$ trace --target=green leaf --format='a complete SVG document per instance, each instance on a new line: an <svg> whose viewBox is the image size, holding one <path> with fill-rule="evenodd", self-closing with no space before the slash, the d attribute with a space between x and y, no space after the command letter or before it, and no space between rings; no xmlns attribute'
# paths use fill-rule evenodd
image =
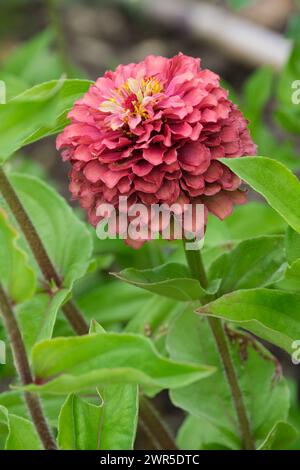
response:
<svg viewBox="0 0 300 470"><path fill-rule="evenodd" d="M138 384L163 388L172 388L181 386L207 376L213 372L213 368L200 365L184 363L178 363L165 358L158 354L150 340L141 336L130 334L105 333L107 334L93 334L89 336L62 338L57 338L41 342L33 346L32 359L35 375L43 385L30 385L25 389L43 392L59 393L69 393L117 384Z"/></svg>
<svg viewBox="0 0 300 470"><path fill-rule="evenodd" d="M299 40L294 42L294 46L288 61L281 75L278 87L277 96L279 102L279 106L276 114L279 122L283 128L289 132L298 134L300 130L300 114L299 101L297 105L299 98L299 87L293 88L293 84L300 78L300 65ZM295 93L295 102L293 104L293 94Z"/></svg>
<svg viewBox="0 0 300 470"><path fill-rule="evenodd" d="M213 216L209 216L209 219L207 229L205 236L205 246L215 246L228 241L235 241L273 234L285 233L286 225L282 219L272 208L265 204L255 201L251 201L244 206L237 206L231 215L223 221Z"/></svg>
<svg viewBox="0 0 300 470"><path fill-rule="evenodd" d="M43 294L37 294L30 300L17 306L16 311L23 338L29 355L33 346L33 345L38 342L52 337L54 327L58 311L67 298L70 294L70 291L66 289L62 289L53 295Z"/></svg>
<svg viewBox="0 0 300 470"><path fill-rule="evenodd" d="M258 336L276 345L290 353L292 352L292 342L300 338L300 295L277 290L259 289L243 290L227 294L197 310L198 314L212 315L229 321L234 322Z"/></svg>
<svg viewBox="0 0 300 470"><path fill-rule="evenodd" d="M10 223L6 214L1 208L0 210L0 244L1 248L0 253L0 279L1 281L7 289L8 293L12 300L18 303L29 299L34 293L36 285L36 277L34 272L28 263L28 255L18 246L19 234Z"/></svg>
<svg viewBox="0 0 300 470"><path fill-rule="evenodd" d="M233 8L238 10L248 6L249 5L254 1L252 0L227 0L229 1L229 5Z"/></svg>
<svg viewBox="0 0 300 470"><path fill-rule="evenodd" d="M132 450L133 448L137 422L138 391L136 386L127 385L125 386L114 386L106 388L101 395L102 404L98 405L92 404L74 394L70 394L63 405L59 415L58 434L58 442L60 450Z"/></svg>
<svg viewBox="0 0 300 470"><path fill-rule="evenodd" d="M85 274L89 266L92 248L91 236L84 223L80 221L63 198L59 196L55 190L38 179L29 175L11 174L9 178L42 240L49 256L51 259L59 274L63 279L63 287L70 289L75 281Z"/></svg>
<svg viewBox="0 0 300 470"><path fill-rule="evenodd" d="M261 121L263 110L271 96L272 92L273 72L271 68L267 67L262 67L252 74L243 87L243 103L242 108L247 118L250 122L251 131L255 130L257 124ZM255 95L255 101L253 98Z"/></svg>
<svg viewBox="0 0 300 470"><path fill-rule="evenodd" d="M103 415L100 438L100 450L132 450L134 445L138 419L138 387L135 385L114 385L101 390L101 396L103 401L102 408Z"/></svg>
<svg viewBox="0 0 300 470"><path fill-rule="evenodd" d="M63 405L59 415L58 432L58 445L61 450L99 450L102 414L102 409L100 405L99 406L89 403L78 396L70 394Z"/></svg>
<svg viewBox="0 0 300 470"><path fill-rule="evenodd" d="M56 132L65 126L67 122L65 116L66 112L70 109L76 99L86 92L91 84L91 82L84 80L53 80L34 87L28 90L9 101L5 104L0 105L0 163L5 161L11 154L23 146Z"/></svg>
<svg viewBox="0 0 300 470"><path fill-rule="evenodd" d="M244 157L231 159L226 158L221 161L230 168L235 173L248 183L252 188L264 196L269 204L274 208L291 227L298 232L300 232L300 205L294 202L300 199L300 182L296 176L282 164L272 159L263 157Z"/></svg>
<svg viewBox="0 0 300 470"><path fill-rule="evenodd" d="M37 434L33 424L28 420L18 416L10 413L4 406L0 406L0 424L7 426L7 436L5 444L5 450L41 450L42 446L40 442Z"/></svg>
<svg viewBox="0 0 300 470"><path fill-rule="evenodd" d="M11 414L17 415L26 419L29 419L29 415L27 406L24 400L23 393L19 391L10 391L1 393L0 394L0 405L8 409ZM42 404L44 412L50 425L57 428L57 422L60 409L64 401L64 396L52 395L43 395L42 400Z"/></svg>
<svg viewBox="0 0 300 470"><path fill-rule="evenodd" d="M224 254L215 261L210 268L209 273L209 280L222 279L219 294L223 294L240 289L248 289L273 284L277 279L283 275L282 265L284 264L283 236L268 236L247 240L241 242L228 253Z"/></svg>
<svg viewBox="0 0 300 470"><path fill-rule="evenodd" d="M154 343L156 347L161 353L165 355L165 339L170 325L174 317L186 308L186 304L177 301L172 299L164 298L157 296L153 296L150 300L144 304L139 313L133 317L125 327L125 331L138 334L142 334L150 338Z"/></svg>
<svg viewBox="0 0 300 470"><path fill-rule="evenodd" d="M300 258L300 235L296 232L290 227L288 227L288 229L286 233L285 245L286 253L287 260L290 265L295 261L299 260Z"/></svg>
<svg viewBox="0 0 300 470"><path fill-rule="evenodd" d="M218 285L215 281L209 290L205 290L200 286L198 281L192 278L187 267L184 265L177 263L168 263L152 269L140 270L129 268L124 270L119 273L114 273L115 276L121 280L159 295L183 301L198 300L216 292Z"/></svg>
<svg viewBox="0 0 300 470"><path fill-rule="evenodd" d="M50 46L53 41L53 34L48 30L44 30L43 32L37 35L32 39L17 47L8 57L2 66L1 75L4 74L4 80L6 81L7 74L21 78L26 84L25 89L29 86L59 77L62 73L61 67L59 65L59 60L57 55L50 51Z"/></svg>
<svg viewBox="0 0 300 470"><path fill-rule="evenodd" d="M217 372L204 380L196 382L188 386L171 391L171 397L173 404L188 412L195 418L200 419L199 426L203 423L205 427L202 431L196 430L192 442L202 448L206 448L210 445L233 449L240 449L242 445L239 435L236 414L232 402L231 394L216 347L207 320L196 315L190 310L179 315L172 325L167 340L167 346L172 358L179 360L200 362L204 360L213 366L217 367ZM254 342L247 336L235 330L230 330L230 350L243 395L244 401L250 421L252 432L258 446L262 443L272 427L279 421L287 419L289 403L289 392L284 380L275 378L276 368L272 355L259 344ZM187 442L182 442L182 431L181 434L181 445ZM198 444L194 441L197 437Z"/></svg>
<svg viewBox="0 0 300 470"><path fill-rule="evenodd" d="M125 284L116 281L101 285L97 285L93 288L89 289L77 298L79 306L87 319L96 319L101 325L106 326L118 322L127 322L137 314L138 314L151 297L151 294L148 293L128 284Z"/></svg>
<svg viewBox="0 0 300 470"><path fill-rule="evenodd" d="M268 435L265 440L261 445L258 450L283 450L290 446L297 438L298 432L293 426L288 423L284 422L277 422L274 426Z"/></svg>
<svg viewBox="0 0 300 470"><path fill-rule="evenodd" d="M282 279L276 284L276 288L277 287L284 290L296 292L300 292L300 259L298 259L295 261L290 265L286 267L286 271L285 271L283 279Z"/></svg>
<svg viewBox="0 0 300 470"><path fill-rule="evenodd" d="M230 449L231 443L218 427L209 421L204 417L189 415L180 427L177 438L177 442L180 449L185 450L226 450Z"/></svg>

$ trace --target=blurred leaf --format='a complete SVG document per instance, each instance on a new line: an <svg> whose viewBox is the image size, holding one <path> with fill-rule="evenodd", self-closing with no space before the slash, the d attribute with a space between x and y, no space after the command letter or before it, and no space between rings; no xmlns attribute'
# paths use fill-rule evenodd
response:
<svg viewBox="0 0 300 470"><path fill-rule="evenodd" d="M19 237L18 233L10 223L5 212L0 207L0 244L1 248L0 253L0 279L6 288L11 299L18 303L29 299L34 293L36 285L36 277L34 272L28 263L28 256L18 245L18 241Z"/></svg>
<svg viewBox="0 0 300 470"><path fill-rule="evenodd" d="M202 307L197 310L199 314L212 315L236 323L243 328L250 331L265 340L285 350L289 353L292 352L292 342L300 338L300 295L276 290L262 289L245 290L237 291L226 295Z"/></svg>
<svg viewBox="0 0 300 470"><path fill-rule="evenodd" d="M85 274L89 266L92 248L92 244L90 235L84 223L79 220L64 199L58 195L55 190L38 179L29 175L11 174L9 178L21 200L27 212L38 232L51 259L59 274L63 279L63 287L68 289L72 287L74 282Z"/></svg>
<svg viewBox="0 0 300 470"><path fill-rule="evenodd" d="M268 435L265 440L261 445L258 450L283 450L290 446L297 438L298 434L297 430L293 426L288 423L284 422L277 422L274 426Z"/></svg>
<svg viewBox="0 0 300 470"><path fill-rule="evenodd" d="M281 75L278 87L277 96L279 104L276 114L281 126L289 132L298 134L300 131L300 96L298 90L293 85L299 80L300 74L300 51L299 42L298 39L295 43L289 59ZM293 96L295 93L295 99L299 103L293 102Z"/></svg>
<svg viewBox="0 0 300 470"><path fill-rule="evenodd" d="M65 126L67 123L65 115L68 110L73 105L74 101L87 91L92 82L85 80L54 80L36 86L28 90L0 106L0 162L4 162L11 154L23 146L56 132Z"/></svg>
<svg viewBox="0 0 300 470"><path fill-rule="evenodd" d="M268 236L242 241L229 252L222 255L211 266L209 272L209 280L222 279L221 285L218 291L219 295L240 289L249 289L272 284L283 276L284 250L284 240L282 236Z"/></svg>
<svg viewBox="0 0 300 470"><path fill-rule="evenodd" d="M231 159L226 158L221 161L249 184L255 190L264 196L269 204L274 208L291 227L300 233L300 205L294 202L300 199L300 183L297 177L281 163L266 157L244 157Z"/></svg>
<svg viewBox="0 0 300 470"><path fill-rule="evenodd" d="M166 359L158 354L150 340L138 335L126 334L106 333L87 336L63 338L57 338L39 343L33 347L32 359L34 371L39 383L46 382L42 385L30 385L25 389L43 392L48 392L60 394L76 392L102 386L121 384L138 384L168 388L179 387L211 374L214 370L205 366L193 364L179 363Z"/></svg>
<svg viewBox="0 0 300 470"><path fill-rule="evenodd" d="M255 73L254 72L246 82L243 89L243 105L242 107L247 119L250 121L250 127L252 134L255 129L255 127L262 119L262 115L264 108L271 97L272 92L273 72L271 68L267 67L259 68ZM254 95L256 99L253 99Z"/></svg>
<svg viewBox="0 0 300 470"><path fill-rule="evenodd" d="M62 289L53 295L43 294L37 294L30 300L16 307L16 313L26 348L29 354L34 344L45 339L51 339L57 315L59 309L70 294L70 291L66 289Z"/></svg>
<svg viewBox="0 0 300 470"><path fill-rule="evenodd" d="M0 405L8 409L11 414L17 415L26 419L29 419L29 415L27 406L24 400L23 393L19 391L0 392ZM47 395L43 395L42 399L42 403L43 409L48 420L50 425L57 428L57 422L59 411L64 401L64 396Z"/></svg>
<svg viewBox="0 0 300 470"><path fill-rule="evenodd" d="M230 6L233 8L238 10L243 8L246 7L252 3L253 3L254 0L228 0Z"/></svg>
<svg viewBox="0 0 300 470"><path fill-rule="evenodd" d="M130 285L117 282L111 282L101 285L101 284L91 289L89 289L77 298L79 306L87 319L96 319L100 324L104 326L118 322L126 322L135 316L143 307L151 297L147 292L144 292Z"/></svg>
<svg viewBox="0 0 300 470"><path fill-rule="evenodd" d="M297 259L297 260L291 263L291 265L287 266L284 275L283 279L282 279L275 285L280 289L281 289L289 291L300 292L300 259Z"/></svg>
<svg viewBox="0 0 300 470"><path fill-rule="evenodd" d="M165 341L168 330L174 317L185 309L186 305L173 299L164 298L159 296L151 296L147 303L145 302L139 313L133 316L125 328L125 331L138 334L142 334L151 338L158 350L165 355Z"/></svg>
<svg viewBox="0 0 300 470"><path fill-rule="evenodd" d="M287 260L289 264L291 264L295 261L299 259L300 259L300 235L290 227L288 227L286 234L285 243L285 247Z"/></svg>
<svg viewBox="0 0 300 470"><path fill-rule="evenodd" d="M204 417L188 415L181 426L178 432L177 441L179 448L183 450L230 450L230 443L219 428Z"/></svg>
<svg viewBox="0 0 300 470"><path fill-rule="evenodd" d="M129 268L124 270L119 273L114 273L115 276L121 280L127 282L136 286L157 294L182 301L198 300L216 292L218 287L218 282L213 282L209 289L206 290L201 287L198 281L192 278L188 268L184 265L176 263L168 263L152 269L142 270L137 270L133 268Z"/></svg>
<svg viewBox="0 0 300 470"><path fill-rule="evenodd" d="M6 426L7 430L7 435L5 443L5 450L42 450L42 446L40 442L33 424L28 420L18 416L10 413L4 406L0 406L0 424Z"/></svg>
<svg viewBox="0 0 300 470"><path fill-rule="evenodd" d="M215 245L229 241L240 240L273 234L277 234L284 233L286 229L286 224L278 214L268 205L255 201L251 201L245 205L236 207L232 214L223 221L220 220L213 216L209 216L209 220L205 237L205 246Z"/></svg>
<svg viewBox="0 0 300 470"><path fill-rule="evenodd" d="M171 391L171 397L173 404L188 412L195 418L200 418L199 427L203 423L205 427L202 431L196 428L192 443L202 449L212 444L216 447L235 449L241 449L242 445L239 435L236 413L232 403L231 393L223 371L223 366L215 346L215 342L206 319L196 316L191 310L180 314L173 323L167 339L167 346L172 358L182 361L191 361L200 363L204 360L217 368L217 372L204 380L196 382L188 386ZM289 394L284 379L273 378L276 371L274 361L270 353L257 343L253 346L252 341L242 333L231 330L230 350L243 395L244 401L250 420L253 435L258 446L262 443L276 422L287 419L289 403ZM187 443L185 438L183 443L182 430L179 435L181 444Z"/></svg>

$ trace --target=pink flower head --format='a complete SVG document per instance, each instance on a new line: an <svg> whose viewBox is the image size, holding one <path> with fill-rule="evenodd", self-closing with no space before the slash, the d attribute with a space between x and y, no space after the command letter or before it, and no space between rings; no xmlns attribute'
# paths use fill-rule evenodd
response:
<svg viewBox="0 0 300 470"><path fill-rule="evenodd" d="M256 148L247 129L247 122L235 105L229 100L227 91L221 88L219 76L209 70L200 68L200 60L180 54L170 59L158 56L149 56L138 64L119 65L115 72L109 71L92 85L83 98L77 101L68 116L71 122L57 138L57 148L62 150L62 158L71 162L70 190L74 198L79 200L82 207L87 210L89 220L95 227L102 217L96 215L99 204L109 203L117 207L120 196L127 196L131 204L142 203L148 207L152 204L203 203L206 209L221 219L231 214L233 205L244 203L246 199L245 193L240 190L241 180L219 161L220 157L232 158L255 154Z"/></svg>

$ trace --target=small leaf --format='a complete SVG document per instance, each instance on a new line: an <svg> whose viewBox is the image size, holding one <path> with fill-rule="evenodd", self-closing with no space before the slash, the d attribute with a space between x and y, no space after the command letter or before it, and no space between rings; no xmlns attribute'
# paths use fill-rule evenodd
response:
<svg viewBox="0 0 300 470"><path fill-rule="evenodd" d="M184 363L178 363L165 358L158 354L150 340L138 335L127 334L105 333L79 337L57 338L41 342L33 346L32 359L35 375L41 385L30 385L25 389L37 391L62 394L69 393L117 384L138 384L163 388L174 388L200 379L212 373L214 369L206 366Z"/></svg>
<svg viewBox="0 0 300 470"><path fill-rule="evenodd" d="M300 259L298 259L295 261L290 265L286 267L286 271L285 271L283 279L276 283L276 287L277 287L284 290L296 292L300 293Z"/></svg>
<svg viewBox="0 0 300 470"><path fill-rule="evenodd" d="M270 285L283 276L283 271L282 267L284 262L283 236L270 236L268 237L262 237L243 241L236 246L229 252L224 254L215 261L210 268L209 273L209 279L222 279L219 294L222 294L241 289L249 289L257 287Z"/></svg>
<svg viewBox="0 0 300 470"><path fill-rule="evenodd" d="M299 39L296 40L288 61L281 75L278 87L277 96L279 104L276 116L281 126L289 132L298 134L300 130L300 121L299 102L297 106L299 98L299 87L295 88L293 86L294 82L298 81L300 76L300 66ZM294 92L296 103L293 102L293 96Z"/></svg>
<svg viewBox="0 0 300 470"><path fill-rule="evenodd" d="M300 237L299 233L295 232L291 227L288 227L286 234L285 243L286 255L288 263L291 265L297 260L300 260Z"/></svg>
<svg viewBox="0 0 300 470"><path fill-rule="evenodd" d="M0 406L0 423L1 423L7 426L7 436L5 446L5 450L42 450L42 446L39 439L33 424L28 420L18 416L10 413L4 406Z"/></svg>
<svg viewBox="0 0 300 470"><path fill-rule="evenodd" d="M268 435L265 440L261 445L258 450L283 450L290 446L297 438L298 432L293 426L288 423L284 422L277 422L274 426Z"/></svg>
<svg viewBox="0 0 300 470"><path fill-rule="evenodd" d="M63 280L63 287L70 289L75 281L85 274L89 266L92 248L92 242L90 234L85 225L77 217L63 198L59 196L55 190L37 178L28 175L12 174L10 180L14 187L43 242L48 254Z"/></svg>
<svg viewBox="0 0 300 470"><path fill-rule="evenodd" d="M0 244L1 248L0 253L0 279L6 288L11 299L16 302L22 302L32 297L36 286L36 277L34 272L28 263L28 256L19 246L18 241L20 237L15 229L10 223L6 214L1 208L0 210Z"/></svg>
<svg viewBox="0 0 300 470"><path fill-rule="evenodd" d="M151 294L141 290L131 285L120 283L115 281L104 284L99 284L78 296L77 300L80 308L87 319L94 319L104 326L110 325L117 322L127 322L137 314L139 313L147 301L151 298Z"/></svg>
<svg viewBox="0 0 300 470"><path fill-rule="evenodd" d="M12 99L5 104L0 104L0 163L5 161L10 155L23 146L58 131L67 124L65 116L66 112L70 109L76 99L77 99L90 88L91 82L84 80L54 80L33 87Z"/></svg>
<svg viewBox="0 0 300 470"><path fill-rule="evenodd" d="M271 207L273 207L292 228L300 233L300 205L294 202L300 200L300 183L297 177L287 168L279 162L269 158L263 157L244 157L231 159L227 158L222 159L222 162L230 168L235 173L248 183L252 188L264 196Z"/></svg>
<svg viewBox="0 0 300 470"><path fill-rule="evenodd" d="M139 270L132 268L126 269L117 274L113 274L119 279L154 293L167 297L182 301L198 300L216 292L218 287L219 282L214 282L210 289L204 290L200 285L198 281L192 278L187 267L184 265L177 263L168 263L160 266L156 268L144 270Z"/></svg>
<svg viewBox="0 0 300 470"><path fill-rule="evenodd" d="M58 432L58 442L60 450L98 450L100 447L100 440L102 413L102 409L100 405L96 405L89 403L78 396L70 394L63 405L59 415Z"/></svg>
<svg viewBox="0 0 300 470"><path fill-rule="evenodd" d="M263 289L243 290L234 292L226 295L196 310L199 314L212 315L229 321L234 322L258 336L276 345L290 353L292 352L292 342L300 338L300 295L276 290L271 290Z"/></svg>

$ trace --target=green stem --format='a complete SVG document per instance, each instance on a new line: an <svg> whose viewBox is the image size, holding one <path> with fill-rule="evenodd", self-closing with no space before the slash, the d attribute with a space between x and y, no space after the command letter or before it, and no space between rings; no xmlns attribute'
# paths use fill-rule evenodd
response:
<svg viewBox="0 0 300 470"><path fill-rule="evenodd" d="M0 166L0 191L21 229L46 281L51 285L54 283L60 289L62 282L47 252L39 235L27 213L13 187L9 181L3 169ZM69 300L62 308L62 310L75 332L81 335L88 333L88 325L84 318L73 302Z"/></svg>
<svg viewBox="0 0 300 470"><path fill-rule="evenodd" d="M10 339L15 365L22 384L27 385L32 383L33 379L25 347L19 327L9 300L0 282L0 309L6 330ZM36 394L25 392L24 394L25 400L33 422L39 436L43 445L46 450L57 450L57 447L43 412L40 400Z"/></svg>
<svg viewBox="0 0 300 470"><path fill-rule="evenodd" d="M251 430L249 419L246 410L242 393L234 366L225 332L221 320L212 317L208 317L208 321L223 364L225 374L231 391L233 403L235 408L238 420L240 434L243 442L244 449L249 450L255 450L255 445ZM196 280L197 278L204 289L208 286L208 282L200 251L193 251L185 250L187 261L192 275Z"/></svg>

